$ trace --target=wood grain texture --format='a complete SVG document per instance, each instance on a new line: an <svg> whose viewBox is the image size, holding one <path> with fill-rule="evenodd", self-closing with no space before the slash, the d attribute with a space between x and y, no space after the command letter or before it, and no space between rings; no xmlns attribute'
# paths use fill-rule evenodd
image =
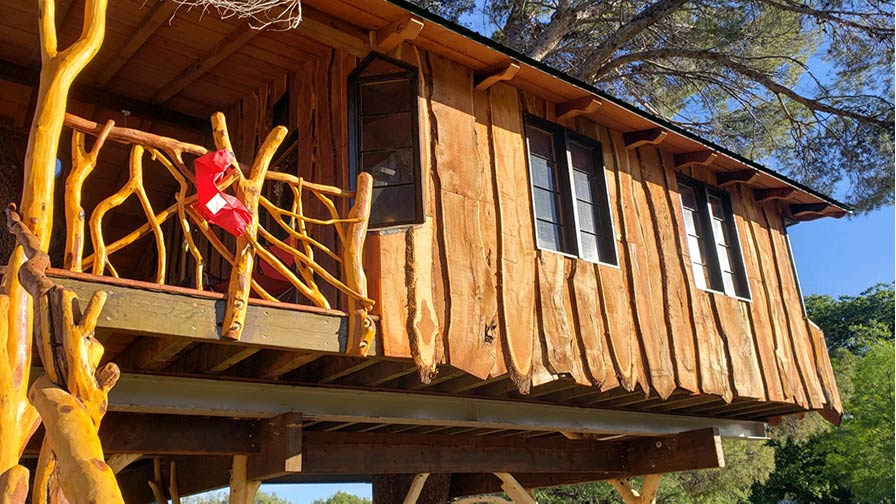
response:
<svg viewBox="0 0 896 504"><path fill-rule="evenodd" d="M571 303L567 300L568 292L567 266L570 260L559 254L540 250L537 254L537 268L539 307L540 335L543 339L543 361L552 374L569 374L579 383L590 385L590 380L585 376L578 348L577 335L571 309Z"/></svg>
<svg viewBox="0 0 896 504"><path fill-rule="evenodd" d="M675 378L668 335L662 316L663 304L662 293L656 277L659 269L656 251L649 246L653 241L652 223L647 207L647 201L640 183L639 159L635 150L629 149L627 155L623 152L618 158L619 191L618 196L623 222L621 226L626 244L624 255L626 269L629 277L635 317L638 322L637 327L646 360L651 387L663 398L667 398L675 390ZM611 132L615 145L624 145L622 134Z"/></svg>
<svg viewBox="0 0 896 504"><path fill-rule="evenodd" d="M789 388L782 384L775 353L773 326L769 318L768 296L765 287L762 283L757 246L751 229L756 224L747 217L756 213L753 201L748 195L749 190L738 186L731 193L731 200L748 281L751 288L751 301L748 306L752 335L757 349L761 371L768 399L772 401L785 401L792 397Z"/></svg>
<svg viewBox="0 0 896 504"><path fill-rule="evenodd" d="M405 233L386 233L376 232L369 235L365 251L368 257L375 257L379 266L379 275L371 274L370 296L379 301L375 306L379 309L383 355L391 357L411 357L410 339L408 329L408 289L405 276L406 252ZM367 259L365 263L369 267L371 262Z"/></svg>
<svg viewBox="0 0 896 504"><path fill-rule="evenodd" d="M798 367L806 389L809 406L813 409L822 409L825 401L812 354L811 344L806 324L803 321L803 311L799 291L797 287L795 272L793 268L782 217L780 211L776 211L766 206L763 210L769 225L768 230L774 254L769 258L774 260L777 268L786 315Z"/></svg>
<svg viewBox="0 0 896 504"><path fill-rule="evenodd" d="M577 336L588 373L593 384L603 390L609 390L619 385L606 336L608 333L606 320L603 311L596 269L598 266L578 259L575 264L572 282L574 291L572 301L577 321Z"/></svg>
<svg viewBox="0 0 896 504"><path fill-rule="evenodd" d="M694 334L690 316L690 300L687 294L684 273L685 266L681 261L681 244L677 230L681 225L672 207L677 203L671 196L669 178L671 171L667 171L661 158L661 154L655 147L647 146L638 149L640 155L642 183L648 199L649 214L653 223L655 246L659 261L661 286L664 300L663 309L666 327L671 340L677 383L679 387L692 392L699 391L694 343Z"/></svg>
<svg viewBox="0 0 896 504"><path fill-rule="evenodd" d="M641 356L640 343L635 332L635 323L628 294L626 275L621 268L598 264L595 269L600 290L601 300L601 314L607 324L606 337L619 382L626 390L631 391L641 382L646 387ZM614 241L618 264L622 264L625 245L622 236L621 228L623 221L618 203L619 185L617 154L608 129L594 124L584 123L583 132L601 142L604 163L611 217L614 229Z"/></svg>
<svg viewBox="0 0 896 504"><path fill-rule="evenodd" d="M493 145L491 141L492 129L490 91L474 90L474 107L475 123L474 130L476 141L476 161L483 176L480 200L479 222L489 279L484 283L483 296L481 301L483 314L495 313L496 317L489 327L489 336L492 340L496 356L490 376L494 377L507 374L507 367L504 357L499 319L502 307L498 302L498 262L499 244L498 239L496 182L493 177L494 169L494 158Z"/></svg>
<svg viewBox="0 0 896 504"><path fill-rule="evenodd" d="M504 316L501 321L502 342L506 350L511 376L522 390L528 390L532 368L532 358L535 324L535 296L532 287L535 282L535 249L528 177L526 172L525 145L523 139L523 128L517 91L513 88L504 84L497 84L490 88L493 127L492 132L492 141L494 153L494 176L497 188L499 236L499 298L504 308Z"/></svg>
<svg viewBox="0 0 896 504"><path fill-rule="evenodd" d="M481 225L483 182L483 172L475 161L478 147L474 133L474 125L472 73L463 67L440 57L430 56L433 76L431 128L438 132L434 136L435 168L440 190L441 218L438 231L444 244L445 264L448 280L447 324L445 333L448 362L453 366L480 378L487 378L495 363L495 348L488 329L497 321L497 303L483 303L483 299L494 293L493 278L489 269Z"/></svg>
<svg viewBox="0 0 896 504"><path fill-rule="evenodd" d="M731 365L730 370L737 398L766 399L763 382L752 334L747 308L747 302L722 294L712 293L711 298L712 305L715 312L718 325L726 344Z"/></svg>
<svg viewBox="0 0 896 504"><path fill-rule="evenodd" d="M806 396L802 381L794 360L794 355L777 273L765 214L762 209L751 205L744 206L751 236L756 247L757 268L752 274L759 279L758 285L764 293L767 300L768 318L771 329L774 352L783 389L786 396L800 406L806 406ZM748 269L748 279L751 274Z"/></svg>

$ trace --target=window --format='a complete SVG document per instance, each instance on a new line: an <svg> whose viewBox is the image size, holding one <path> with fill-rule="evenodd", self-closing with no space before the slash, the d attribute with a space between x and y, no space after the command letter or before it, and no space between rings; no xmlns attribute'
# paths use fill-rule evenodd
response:
<svg viewBox="0 0 896 504"><path fill-rule="evenodd" d="M539 248L577 256L590 261L617 264L614 235L612 229L600 143L559 126L532 116L527 116L526 131L537 244Z"/></svg>
<svg viewBox="0 0 896 504"><path fill-rule="evenodd" d="M372 52L349 76L349 120L350 168L353 179L360 172L369 172L373 177L374 183L369 227L382 227L423 222L423 210L419 146L417 106L418 90L417 69L404 63Z"/></svg>
<svg viewBox="0 0 896 504"><path fill-rule="evenodd" d="M699 288L721 292L731 296L749 298L749 291L729 197L725 192L684 176L679 176L678 187L681 198L688 248L695 281Z"/></svg>

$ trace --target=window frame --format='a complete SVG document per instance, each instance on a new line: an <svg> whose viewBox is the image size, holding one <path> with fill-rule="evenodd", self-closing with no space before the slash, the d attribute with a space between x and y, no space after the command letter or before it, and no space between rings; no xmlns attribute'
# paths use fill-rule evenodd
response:
<svg viewBox="0 0 896 504"><path fill-rule="evenodd" d="M684 185L690 187L694 192L696 200L696 217L700 222L703 233L698 239L703 239L710 277L705 280L706 287L697 287L698 289L724 295L745 301L752 301L752 295L736 221L729 192L678 172L677 177L677 186ZM710 194L717 197L721 202L725 218L724 223L731 241L727 247L736 249L732 271L736 282L731 293L725 290L718 250L719 244L712 225L712 211L709 199ZM683 218L685 205L680 190L676 187ZM688 251L689 257L693 255L686 238L684 245ZM693 261L689 265L693 274ZM687 229L683 227L682 232L687 233Z"/></svg>
<svg viewBox="0 0 896 504"><path fill-rule="evenodd" d="M592 263L618 268L619 263L614 224L610 204L606 170L601 143L597 140L578 133L563 126L529 113L524 113L524 137L526 149L526 162L529 178L530 202L532 206L532 220L536 249ZM534 179L531 160L530 133L531 128L550 135L558 179L556 183L560 201L558 211L564 223L563 239L566 245L562 251L542 246L538 238L538 218L536 206ZM597 259L584 257L581 252L582 232L581 221L578 209L578 196L576 191L573 166L569 147L569 143L578 143L592 150L594 172L593 177L589 177L591 182L592 205L594 209L595 236L597 248Z"/></svg>
<svg viewBox="0 0 896 504"><path fill-rule="evenodd" d="M363 116L362 117L361 89L364 84L393 81L400 79L407 78L410 90L408 98L409 102L408 112L411 123L411 149L413 181L414 193L415 215L411 220L382 223L376 223L371 220L367 225L370 230L386 229L405 226L418 225L425 222L424 199L424 181L421 157L419 113L419 72L417 67L377 52L370 52L347 77L347 89L349 168L350 188L355 191L357 177L362 171L361 166L363 150L361 145ZM360 75L373 61L378 59L407 71L401 72L394 72L368 76Z"/></svg>

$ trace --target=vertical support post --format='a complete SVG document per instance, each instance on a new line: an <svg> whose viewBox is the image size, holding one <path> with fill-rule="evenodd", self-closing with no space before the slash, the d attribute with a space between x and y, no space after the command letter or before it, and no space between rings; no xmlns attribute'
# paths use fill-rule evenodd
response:
<svg viewBox="0 0 896 504"><path fill-rule="evenodd" d="M372 200L373 178L369 173L362 172L358 177L354 204L348 214L348 219L357 222L351 222L346 229L345 241L343 245L343 263L347 286L366 299L368 294L367 281L363 266L363 248L367 232ZM347 354L366 355L375 336L375 326L369 315L370 306L365 304L349 295L348 306L349 320Z"/></svg>
<svg viewBox="0 0 896 504"><path fill-rule="evenodd" d="M626 504L655 504L657 495L662 474L651 474L644 477L640 491L634 490L629 481L624 479L612 479L608 481L617 491L623 499Z"/></svg>
<svg viewBox="0 0 896 504"><path fill-rule="evenodd" d="M99 153L108 135L115 123L110 119L98 135L92 148L88 151L85 145L85 133L73 129L72 136L72 168L65 182L65 194L64 198L66 223L66 239L64 268L76 272L82 272L82 261L85 238L85 213L81 204L83 183L96 166Z"/></svg>
<svg viewBox="0 0 896 504"><path fill-rule="evenodd" d="M419 498L428 477L429 477L429 473L421 473L416 475L412 481L409 489L403 501L403 504L416 504Z"/></svg>
<svg viewBox="0 0 896 504"><path fill-rule="evenodd" d="M55 0L39 0L39 24L42 67L33 122L30 130L24 165L24 182L21 209L28 227L37 237L40 250L48 250L52 230L53 200L58 142L62 130L69 91L74 80L98 51L104 38L107 0L89 0L85 2L82 31L78 39L62 52L57 45ZM19 485L21 470L15 469L21 452L39 422L37 412L25 398L30 372L33 310L29 294L18 280L18 273L25 260L23 248L18 245L10 258L5 292L0 297L0 346L0 459L0 495L8 495L19 488L10 488L11 484ZM27 494L27 477L24 489Z"/></svg>
<svg viewBox="0 0 896 504"><path fill-rule="evenodd" d="M253 504L255 496L260 486L261 481L248 479L248 456L242 455L233 456L233 462L230 481L230 491L229 504Z"/></svg>
<svg viewBox="0 0 896 504"><path fill-rule="evenodd" d="M222 333L225 338L239 340L244 326L255 258L255 251L258 226L258 210L261 191L269 165L277 149L285 137L287 131L286 127L278 126L271 131L259 151L247 177L239 179L236 196L251 214L251 220L244 234L237 239L235 258L229 282ZM221 115L219 122L223 123L223 115L216 112L215 116Z"/></svg>
<svg viewBox="0 0 896 504"><path fill-rule="evenodd" d="M514 504L537 504L535 499L510 473L494 473L502 482L501 487Z"/></svg>

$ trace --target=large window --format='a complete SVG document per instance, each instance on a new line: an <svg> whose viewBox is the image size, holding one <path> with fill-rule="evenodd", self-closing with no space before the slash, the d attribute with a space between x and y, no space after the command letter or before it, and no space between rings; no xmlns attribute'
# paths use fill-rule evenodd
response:
<svg viewBox="0 0 896 504"><path fill-rule="evenodd" d="M417 106L418 90L417 69L404 63L374 53L367 57L349 77L349 133L351 173L353 177L362 171L371 173L374 180L370 221L371 228L423 222Z"/></svg>
<svg viewBox="0 0 896 504"><path fill-rule="evenodd" d="M729 197L725 192L684 176L679 176L678 186L682 206L689 253L695 281L699 288L721 292L731 296L750 298L749 290Z"/></svg>
<svg viewBox="0 0 896 504"><path fill-rule="evenodd" d="M526 131L537 243L539 248L576 256L590 261L617 264L614 235L612 229L600 143L557 125L532 116L527 116Z"/></svg>

